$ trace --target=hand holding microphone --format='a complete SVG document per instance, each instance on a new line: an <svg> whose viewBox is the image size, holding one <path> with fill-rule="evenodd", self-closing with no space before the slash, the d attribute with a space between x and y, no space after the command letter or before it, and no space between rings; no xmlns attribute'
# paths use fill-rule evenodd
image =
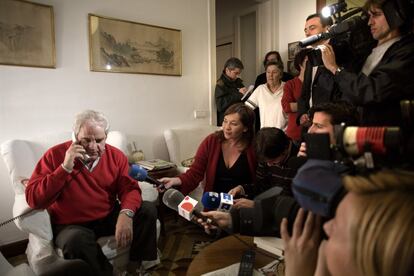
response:
<svg viewBox="0 0 414 276"><path fill-rule="evenodd" d="M136 164L132 164L130 168L129 175L131 177L136 180L140 181L144 181L148 182L152 184L159 190L164 190L165 188L164 184L156 179L152 178L153 177L148 176L148 172L142 167Z"/></svg>

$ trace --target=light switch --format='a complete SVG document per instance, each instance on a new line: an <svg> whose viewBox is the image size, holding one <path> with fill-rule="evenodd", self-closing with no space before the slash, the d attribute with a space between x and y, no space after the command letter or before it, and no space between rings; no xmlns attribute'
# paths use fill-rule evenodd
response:
<svg viewBox="0 0 414 276"><path fill-rule="evenodd" d="M204 110L194 110L194 117L195 119L206 118L208 115L208 111Z"/></svg>

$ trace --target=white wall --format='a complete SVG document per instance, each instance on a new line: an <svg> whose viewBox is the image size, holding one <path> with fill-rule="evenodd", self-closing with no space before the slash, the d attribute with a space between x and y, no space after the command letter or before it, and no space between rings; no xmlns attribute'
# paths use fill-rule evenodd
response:
<svg viewBox="0 0 414 276"><path fill-rule="evenodd" d="M53 5L55 18L55 30L57 57L57 69L45 69L28 67L0 66L0 143L10 138L26 138L44 133L71 129L74 114L87 108L102 111L108 116L113 130L119 130L126 133L130 141L135 141L138 148L143 149L147 158L169 158L162 136L163 129L179 126L209 124L210 118L194 119L193 110L209 110L211 103L210 96L214 81L211 80L211 39L215 39L211 32L210 17L215 12L211 10L212 1L198 0L33 0L39 3ZM182 77L137 74L101 73L89 71L88 36L87 14L90 13L178 29L182 30ZM12 216L13 195L5 166L0 161L0 223ZM24 236L12 225L0 228L0 245L22 239Z"/></svg>
<svg viewBox="0 0 414 276"><path fill-rule="evenodd" d="M316 1L302 0L271 0L274 1L279 1L278 7L279 11L278 24L279 41L278 42L277 47L281 55L286 67L286 63L288 59L288 53L287 51L288 43L297 41L305 38L304 30L305 20L307 16L316 12Z"/></svg>

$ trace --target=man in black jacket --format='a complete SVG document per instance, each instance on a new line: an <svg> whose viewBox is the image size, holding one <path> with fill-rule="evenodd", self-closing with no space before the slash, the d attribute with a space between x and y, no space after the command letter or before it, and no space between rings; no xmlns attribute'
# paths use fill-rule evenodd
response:
<svg viewBox="0 0 414 276"><path fill-rule="evenodd" d="M244 86L243 81L239 77L244 67L242 63L238 58L232 57L226 61L224 67L223 72L217 82L215 90L215 95L217 111L217 125L221 126L224 118L224 114L227 108L231 105L235 103L240 102L243 95L247 92L247 88Z"/></svg>
<svg viewBox="0 0 414 276"><path fill-rule="evenodd" d="M332 75L325 67L314 63L313 59L308 59L306 65L301 95L298 100L298 109L297 124L303 126L303 130L311 124L308 114L308 110L314 105L330 101L334 98L337 88ZM323 17L319 14L312 14L307 17L304 30L307 37L319 34L327 31L332 23L332 19ZM318 46L321 42L317 42L311 46L314 47Z"/></svg>
<svg viewBox="0 0 414 276"><path fill-rule="evenodd" d="M400 100L414 100L414 44L412 11L414 5L408 0L368 0L365 6L369 15L368 25L370 26L372 36L378 43L366 60L361 72L357 74L345 70L337 65L334 52L331 46L326 44L322 49L322 57L325 67L332 73L342 95L342 99L346 100L362 108L362 115L361 124L368 126L386 126L401 125L402 119L400 104Z"/></svg>

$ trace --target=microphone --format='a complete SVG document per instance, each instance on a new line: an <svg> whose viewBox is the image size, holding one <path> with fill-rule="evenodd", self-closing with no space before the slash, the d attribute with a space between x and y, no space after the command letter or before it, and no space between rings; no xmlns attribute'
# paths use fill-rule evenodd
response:
<svg viewBox="0 0 414 276"><path fill-rule="evenodd" d="M202 204L203 204L205 208L213 210L216 209L219 211L229 212L233 205L233 196L229 194L225 193L221 193L219 194L215 192L205 192L203 195L202 200Z"/></svg>
<svg viewBox="0 0 414 276"><path fill-rule="evenodd" d="M136 164L132 164L130 167L129 176L136 180L141 181L145 181L155 185L159 188L164 189L165 189L164 184L161 182L149 176L147 170L146 170L142 167Z"/></svg>
<svg viewBox="0 0 414 276"><path fill-rule="evenodd" d="M175 189L168 189L164 194L162 200L165 205L170 208L178 212L182 216L180 212L180 206L189 201L190 198L194 202L196 202L195 208L192 208L192 214L198 218L202 219L206 222L217 227L222 230L231 235L249 248L252 248L252 246L238 236L231 233L226 229L222 228L213 220L205 216L200 213L200 204L197 204L197 201L193 199L188 196L185 197L182 193ZM192 220L185 217L188 220Z"/></svg>
<svg viewBox="0 0 414 276"><path fill-rule="evenodd" d="M191 221L192 217L195 216L202 219L208 223L217 226L212 220L204 216L200 213L202 206L194 199L188 196L184 196L181 192L175 189L168 189L164 194L162 200L165 205L170 208L178 212L180 216L184 217L187 220Z"/></svg>

